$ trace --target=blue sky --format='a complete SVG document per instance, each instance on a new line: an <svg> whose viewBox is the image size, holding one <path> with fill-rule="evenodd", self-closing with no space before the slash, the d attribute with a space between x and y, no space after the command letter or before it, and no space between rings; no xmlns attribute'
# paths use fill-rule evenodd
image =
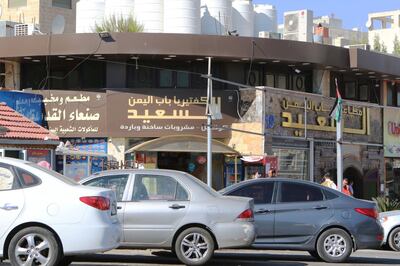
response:
<svg viewBox="0 0 400 266"><path fill-rule="evenodd" d="M349 28L359 27L366 31L365 24L368 17L368 13L378 12L392 10L400 10L400 0L253 0L253 4L271 4L276 7L278 14L278 23L282 23L283 12L302 9L309 9L314 11L314 16L318 16L334 14L336 18L342 18L345 28Z"/></svg>

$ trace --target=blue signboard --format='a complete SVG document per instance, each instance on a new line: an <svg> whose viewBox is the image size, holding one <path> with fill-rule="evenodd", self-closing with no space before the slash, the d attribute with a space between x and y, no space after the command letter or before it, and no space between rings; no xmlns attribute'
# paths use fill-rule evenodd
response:
<svg viewBox="0 0 400 266"><path fill-rule="evenodd" d="M43 119L42 104L43 96L41 95L31 93L16 91L0 91L0 102L4 102L11 108L20 113L29 119L40 125L43 125Z"/></svg>

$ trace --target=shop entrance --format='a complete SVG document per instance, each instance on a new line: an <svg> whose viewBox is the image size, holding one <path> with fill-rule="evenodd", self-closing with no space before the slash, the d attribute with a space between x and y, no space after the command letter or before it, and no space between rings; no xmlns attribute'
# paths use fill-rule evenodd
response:
<svg viewBox="0 0 400 266"><path fill-rule="evenodd" d="M158 152L157 157L157 168L162 169L166 169L177 170L189 173L198 178L204 182L207 182L207 173L206 154L200 153L175 152Z"/></svg>
<svg viewBox="0 0 400 266"><path fill-rule="evenodd" d="M364 192L363 194L364 189L364 185L363 178L362 174L355 168L354 167L350 167L346 169L343 174L343 178L348 178L350 184L352 184L354 192L354 197L359 198L363 198L364 196Z"/></svg>

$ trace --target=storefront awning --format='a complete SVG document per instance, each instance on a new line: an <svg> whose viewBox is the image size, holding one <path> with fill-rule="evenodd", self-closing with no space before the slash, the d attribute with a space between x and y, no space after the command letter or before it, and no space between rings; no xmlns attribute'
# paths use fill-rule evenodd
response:
<svg viewBox="0 0 400 266"><path fill-rule="evenodd" d="M207 153L207 138L205 137L194 135L182 135L178 136L170 136L162 137L142 143L131 148L124 153L131 153L140 151L155 152L190 152ZM227 145L221 142L216 140L212 140L212 153L235 154L240 154L238 152Z"/></svg>
<svg viewBox="0 0 400 266"><path fill-rule="evenodd" d="M109 155L106 153L98 152L86 151L80 150L76 150L65 148L59 148L59 146L56 150L56 155L60 155L77 156L82 156L101 157L106 157L110 159L114 158L112 157L114 156Z"/></svg>

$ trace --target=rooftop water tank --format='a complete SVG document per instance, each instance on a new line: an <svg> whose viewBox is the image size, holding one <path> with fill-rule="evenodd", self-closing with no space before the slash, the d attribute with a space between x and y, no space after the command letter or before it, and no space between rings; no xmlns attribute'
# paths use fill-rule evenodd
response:
<svg viewBox="0 0 400 266"><path fill-rule="evenodd" d="M201 0L201 33L211 35L226 35L231 30L232 22L232 0Z"/></svg>
<svg viewBox="0 0 400 266"><path fill-rule="evenodd" d="M253 5L251 0L235 0L232 4L233 9L232 14L232 29L237 31L240 37L241 36L245 36L250 37L254 36L254 10Z"/></svg>
<svg viewBox="0 0 400 266"><path fill-rule="evenodd" d="M86 33L95 31L95 23L99 24L103 21L105 9L105 0L80 0L76 5L76 33Z"/></svg>
<svg viewBox="0 0 400 266"><path fill-rule="evenodd" d="M272 5L268 5L264 4L266 5L254 5L255 16L254 27L254 31L255 29L254 35L257 36L259 35L259 32L277 32L277 13L276 8Z"/></svg>
<svg viewBox="0 0 400 266"><path fill-rule="evenodd" d="M134 5L135 0L105 0L105 16L108 17L115 15L119 18L121 16L125 18L129 17L129 15L133 15Z"/></svg>
<svg viewBox="0 0 400 266"><path fill-rule="evenodd" d="M164 22L163 17L163 13L164 11L163 6L164 0L135 0L134 9L134 13L136 20L144 26L144 32L153 32L158 33L163 32L163 26ZM171 0L166 0L169 1Z"/></svg>
<svg viewBox="0 0 400 266"><path fill-rule="evenodd" d="M185 0L168 0L164 2L164 33L175 33L196 34L200 34L200 0L193 0L189 1Z"/></svg>

